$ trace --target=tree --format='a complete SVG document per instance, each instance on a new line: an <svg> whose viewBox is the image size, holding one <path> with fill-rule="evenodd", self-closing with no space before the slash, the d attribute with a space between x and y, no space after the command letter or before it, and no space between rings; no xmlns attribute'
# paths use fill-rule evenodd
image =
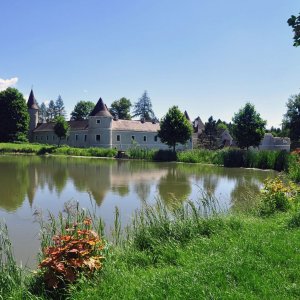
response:
<svg viewBox="0 0 300 300"><path fill-rule="evenodd" d="M63 116L65 119L66 114L65 107L64 108L64 103L60 95L59 95L56 101L55 102L55 107L54 111L55 111L54 117L59 116Z"/></svg>
<svg viewBox="0 0 300 300"><path fill-rule="evenodd" d="M167 144L169 147L173 147L173 151L175 152L175 148L177 143L184 144L190 139L193 131L192 125L190 123L186 118L183 113L179 110L177 106L174 106L169 109L167 113L162 119L160 123L160 129L158 132L158 136L162 142Z"/></svg>
<svg viewBox="0 0 300 300"><path fill-rule="evenodd" d="M54 132L57 136L59 138L58 142L58 146L60 145L61 139L65 138L68 136L70 127L68 123L64 118L63 116L57 116L55 119Z"/></svg>
<svg viewBox="0 0 300 300"><path fill-rule="evenodd" d="M145 91L142 96L134 105L133 109L133 113L132 117L140 116L140 117L145 119L145 121L149 121L155 118L155 115L152 109L152 105L151 100L148 95L147 92L148 91Z"/></svg>
<svg viewBox="0 0 300 300"><path fill-rule="evenodd" d="M212 147L212 143L216 140L217 136L217 127L216 122L213 118L212 115L210 118L209 116L208 122L205 123L205 126L204 131L207 136L209 139L210 150Z"/></svg>
<svg viewBox="0 0 300 300"><path fill-rule="evenodd" d="M300 12L299 15L297 17L293 15L287 20L288 25L292 27L293 29L294 35L293 40L294 38L294 42L293 46L298 47L296 46L300 46Z"/></svg>
<svg viewBox="0 0 300 300"><path fill-rule="evenodd" d="M122 97L122 98L113 102L112 101L111 107L109 110L112 115L115 116L117 115L120 119L130 120L131 118L130 113L130 109L132 105L130 100L124 97Z"/></svg>
<svg viewBox="0 0 300 300"><path fill-rule="evenodd" d="M232 120L233 121L232 128L233 134L238 145L241 149L247 148L247 149L251 146L258 147L264 135L265 129L266 121L261 118L259 113L255 112L255 107L251 103L247 103L244 107L240 109L238 113L235 114Z"/></svg>
<svg viewBox="0 0 300 300"><path fill-rule="evenodd" d="M92 110L94 109L95 105L93 102L89 101L79 101L75 106L73 111L71 113L71 120L83 120L87 119Z"/></svg>
<svg viewBox="0 0 300 300"><path fill-rule="evenodd" d="M52 100L50 100L49 104L46 111L46 120L47 122L51 122L54 121L54 120L56 116L56 111L55 102Z"/></svg>
<svg viewBox="0 0 300 300"><path fill-rule="evenodd" d="M44 123L46 121L47 117L47 108L44 102L39 106L39 123Z"/></svg>
<svg viewBox="0 0 300 300"><path fill-rule="evenodd" d="M283 124L283 128L289 132L289 138L290 136L292 142L296 142L299 141L300 137L300 94L296 94L298 95L294 95L290 96L286 105L287 107L287 111L285 115L284 114Z"/></svg>
<svg viewBox="0 0 300 300"><path fill-rule="evenodd" d="M8 88L0 93L0 141L2 142L23 141L27 141L27 137L29 126L29 115L26 103L23 96L17 89L13 88Z"/></svg>

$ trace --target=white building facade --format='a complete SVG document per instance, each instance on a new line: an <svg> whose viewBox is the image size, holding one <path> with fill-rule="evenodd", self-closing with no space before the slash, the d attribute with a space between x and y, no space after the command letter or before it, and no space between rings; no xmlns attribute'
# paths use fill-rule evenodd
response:
<svg viewBox="0 0 300 300"><path fill-rule="evenodd" d="M77 121L69 121L70 129L68 138L61 141L61 143L74 147L90 147L113 148L123 151L136 146L147 149L170 149L167 145L161 142L157 134L160 127L159 123L155 121L151 122L147 122L142 120L123 120L113 117L108 110L106 106L100 98L87 120ZM38 108L32 90L27 103L30 116L30 127L29 138L31 142L50 144L58 144L58 138L54 132L54 122L44 123L38 123ZM176 149L181 150L188 149L192 149L192 139L187 144L183 145L179 144Z"/></svg>

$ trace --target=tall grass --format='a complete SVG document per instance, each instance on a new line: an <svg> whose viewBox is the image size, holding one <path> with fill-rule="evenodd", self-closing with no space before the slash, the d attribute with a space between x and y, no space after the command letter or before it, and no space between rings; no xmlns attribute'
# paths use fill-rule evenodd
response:
<svg viewBox="0 0 300 300"><path fill-rule="evenodd" d="M299 183L300 181L300 164L299 155L297 154L291 154L289 157L288 171L288 175L290 178L292 180Z"/></svg>
<svg viewBox="0 0 300 300"><path fill-rule="evenodd" d="M190 163L206 163L211 164L222 165L223 163L223 159L222 152L220 151L213 151L205 149L197 149L193 150L189 150L183 151L177 153L177 161L181 162Z"/></svg>
<svg viewBox="0 0 300 300"><path fill-rule="evenodd" d="M10 292L21 284L21 274L19 268L18 268L13 255L11 243L9 239L8 234L7 226L0 223L0 280L0 295L4 295L9 292Z"/></svg>

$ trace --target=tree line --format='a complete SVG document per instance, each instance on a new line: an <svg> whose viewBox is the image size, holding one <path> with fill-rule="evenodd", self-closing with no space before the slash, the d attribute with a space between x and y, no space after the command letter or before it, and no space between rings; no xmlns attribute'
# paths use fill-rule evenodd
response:
<svg viewBox="0 0 300 300"><path fill-rule="evenodd" d="M272 128L266 131L266 121L261 118L260 114L256 112L254 105L250 103L246 103L233 117L231 122L227 123L220 120L216 120L211 116L205 124L203 133L209 144L209 148L213 149L217 134L227 129L234 138L237 144L241 148L248 148L251 146L258 146L265 133L269 131L278 136L283 135L291 137L292 143L297 146L300 142L300 94L290 96L286 105L287 109L282 122L282 129L278 128ZM22 94L16 88L8 88L0 93L0 142L28 141L29 116L27 106ZM172 106L160 121L160 128L158 135L163 143L165 143L174 149L178 143L184 144L190 139L193 132L193 128L191 123L187 118L185 114L181 112L177 106ZM134 116L138 116L145 117L145 120L151 120L155 117L150 99L146 91L135 105L132 117L129 113L130 103L129 99L123 98L113 102L109 109L113 115L122 116L119 118L129 119ZM54 130L60 141L60 139L66 136L69 129L69 125L65 118L65 110L62 98L59 96L56 101L50 101L49 106L45 110L45 116L55 122ZM89 106L82 105L79 101L73 110L71 119L76 120L82 120L87 118L94 105L92 102L87 102ZM74 114L78 111L84 112L81 114ZM81 109L76 110L76 106Z"/></svg>

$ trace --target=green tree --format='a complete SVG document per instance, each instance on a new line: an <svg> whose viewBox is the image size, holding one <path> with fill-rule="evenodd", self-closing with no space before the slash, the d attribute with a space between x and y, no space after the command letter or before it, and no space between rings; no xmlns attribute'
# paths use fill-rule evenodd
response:
<svg viewBox="0 0 300 300"><path fill-rule="evenodd" d="M131 120L130 109L132 105L130 100L124 97L122 97L122 98L113 102L112 101L111 107L109 110L112 115L115 116L117 115L120 119Z"/></svg>
<svg viewBox="0 0 300 300"><path fill-rule="evenodd" d="M211 149L213 144L216 140L217 136L217 127L216 122L213 118L212 115L210 118L209 116L208 122L205 123L205 126L204 131L207 136L209 140L210 149Z"/></svg>
<svg viewBox="0 0 300 300"><path fill-rule="evenodd" d="M294 42L293 46L298 47L296 46L300 46L300 12L299 15L297 17L293 15L287 20L288 25L292 27L293 29L294 35L293 40L294 38Z"/></svg>
<svg viewBox="0 0 300 300"><path fill-rule="evenodd" d="M49 104L46 111L46 121L49 122L53 122L56 116L56 111L55 102L52 100L50 100Z"/></svg>
<svg viewBox="0 0 300 300"><path fill-rule="evenodd" d="M241 149L247 148L247 149L251 146L258 147L265 133L265 129L266 121L261 118L259 113L255 112L255 107L251 103L247 103L244 107L240 109L238 113L235 114L232 120L233 121L232 128L233 134L238 145Z"/></svg>
<svg viewBox="0 0 300 300"><path fill-rule="evenodd" d="M284 116L283 123L283 127L285 131L288 131L290 137L292 142L296 142L299 141L300 137L300 94L296 94L298 95L294 95L290 96L286 105L287 107L287 111L285 115Z"/></svg>
<svg viewBox="0 0 300 300"><path fill-rule="evenodd" d="M61 96L60 97L60 94L55 102L55 107L54 112L55 110L54 118L58 116L63 116L65 119L66 113L64 103Z"/></svg>
<svg viewBox="0 0 300 300"><path fill-rule="evenodd" d="M145 119L145 121L149 121L155 118L155 115L153 111L152 106L151 100L148 95L147 91L145 91L142 96L138 101L134 104L132 117L136 117L138 116Z"/></svg>
<svg viewBox="0 0 300 300"><path fill-rule="evenodd" d="M174 106L169 109L167 113L162 119L160 123L160 129L158 132L158 136L162 142L167 144L169 147L173 147L173 151L175 152L175 148L177 143L184 144L190 139L192 134L193 130L191 123L187 120L183 113L179 110L177 106Z"/></svg>
<svg viewBox="0 0 300 300"><path fill-rule="evenodd" d="M29 126L29 116L27 106L23 96L17 89L13 88L8 88L0 93L0 141L2 142L23 141L27 141L27 137Z"/></svg>
<svg viewBox="0 0 300 300"><path fill-rule="evenodd" d="M89 101L79 101L75 106L73 111L71 113L71 120L83 120L87 119L92 110L94 109L95 105L93 102Z"/></svg>
<svg viewBox="0 0 300 300"><path fill-rule="evenodd" d="M54 132L57 136L59 138L58 141L58 146L60 145L61 139L65 138L68 136L70 127L68 123L63 116L57 116L55 119Z"/></svg>
<svg viewBox="0 0 300 300"><path fill-rule="evenodd" d="M39 106L39 123L44 123L46 121L47 117L47 108L44 102Z"/></svg>

